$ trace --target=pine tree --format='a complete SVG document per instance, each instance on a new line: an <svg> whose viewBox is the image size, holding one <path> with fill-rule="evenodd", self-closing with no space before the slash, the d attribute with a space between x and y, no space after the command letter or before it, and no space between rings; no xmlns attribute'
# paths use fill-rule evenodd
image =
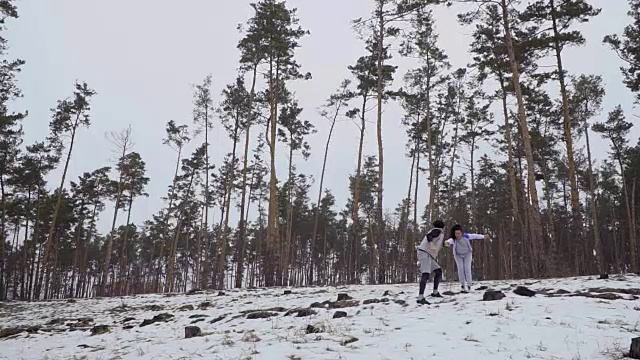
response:
<svg viewBox="0 0 640 360"><path fill-rule="evenodd" d="M628 146L628 142L627 137L634 124L627 122L621 106L618 106L608 114L608 119L603 123L595 123L591 129L600 134L611 142L613 159L618 163L622 181L628 230L629 242L629 256L632 271L637 271L638 262L637 255L637 247L636 243L637 235L636 229L637 229L635 216L633 216L629 189L623 163Z"/></svg>
<svg viewBox="0 0 640 360"><path fill-rule="evenodd" d="M268 0L263 0L251 5L255 12L249 23L245 38L250 40L246 42L252 44L251 55L244 54L266 68L267 91L266 96L268 107L267 137L270 156L269 206L266 243L269 254L264 271L266 286L276 285L275 273L280 263L282 254L278 252L279 233L277 221L278 215L276 168L275 155L276 151L278 110L284 99L285 87L287 81L298 79L310 79L310 74L301 74L300 67L294 57L295 51L300 45L298 41L309 32L298 25L299 21L296 15L296 9L289 9L284 1Z"/></svg>
<svg viewBox="0 0 640 360"><path fill-rule="evenodd" d="M637 102L640 98L640 7L640 0L628 0L630 8L627 14L631 18L632 22L624 28L622 36L616 35L608 35L604 37L603 42L608 45L616 52L620 59L624 61L626 65L621 67L625 85L635 94Z"/></svg>
<svg viewBox="0 0 640 360"><path fill-rule="evenodd" d="M58 213L62 204L63 191L68 170L78 130L83 127L90 127L90 98L96 94L94 90L90 89L86 83L76 83L72 100L66 99L58 102L57 108L53 109L53 118L50 124L50 128L52 141L62 148L65 146L63 140L64 135L70 137L65 162L57 192L57 200L53 215L53 220L50 225L47 241L43 258L44 265L37 287L36 297L39 297L41 288L44 285L44 295L46 299L52 269L49 263L56 245L55 232L57 224ZM46 278L43 285L42 280L46 272Z"/></svg>
<svg viewBox="0 0 640 360"><path fill-rule="evenodd" d="M104 261L102 265L102 271L98 296L105 296L109 294L107 291L107 283L110 272L113 249L113 245L116 228L117 219L119 211L123 208L124 175L120 166L118 173L118 180L111 181L109 192L114 203L114 207L111 225L111 229L107 237L106 246L104 252ZM113 132L109 134L109 139L118 155L117 164L124 162L134 145L131 134L132 130L130 125L129 127L119 132Z"/></svg>
<svg viewBox="0 0 640 360"><path fill-rule="evenodd" d="M205 173L204 195L204 223L201 234L196 237L196 242L195 265L194 271L196 288L201 288L202 282L202 272L200 264L202 253L202 247L203 239L207 241L208 235L208 230L209 210L211 203L209 191L209 170L210 166L209 141L209 131L212 127L211 120L214 112L212 95L211 93L212 79L211 74L204 79L202 83L195 86L193 97L193 121L198 127L195 131L196 135L204 132L204 137L203 144L205 152L205 165L204 169Z"/></svg>
<svg viewBox="0 0 640 360"><path fill-rule="evenodd" d="M594 172L589 131L589 120L600 113L605 92L602 82L602 77L594 75L581 75L571 79L569 95L569 104L571 118L574 122L574 126L578 128L578 135L585 135L587 153L588 171L589 206L590 210L591 230L594 241L594 251L597 261L598 269L600 274L605 274L608 270L605 266L604 262L602 242L600 235L600 223L598 218L596 192L597 185Z"/></svg>

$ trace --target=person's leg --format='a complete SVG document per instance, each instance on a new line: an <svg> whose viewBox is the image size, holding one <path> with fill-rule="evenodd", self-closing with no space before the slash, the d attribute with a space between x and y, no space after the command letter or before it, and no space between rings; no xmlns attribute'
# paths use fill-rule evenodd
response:
<svg viewBox="0 0 640 360"><path fill-rule="evenodd" d="M428 281L430 276L430 273L424 272L421 276L419 291L419 297L422 298L424 297L424 294L426 287Z"/></svg>
<svg viewBox="0 0 640 360"><path fill-rule="evenodd" d="M456 254L454 257L456 263L458 274L459 280L463 288L466 284L465 282L464 261L463 257Z"/></svg>
<svg viewBox="0 0 640 360"><path fill-rule="evenodd" d="M439 295L438 289L440 281L441 281L442 277L442 269L440 268L434 270L434 279L433 294L435 295Z"/></svg>
<svg viewBox="0 0 640 360"><path fill-rule="evenodd" d="M426 285L429 279L430 273L424 272L423 272L421 276L419 294L419 298L416 303L423 305L427 305L429 304L424 297L424 292L426 288Z"/></svg>
<svg viewBox="0 0 640 360"><path fill-rule="evenodd" d="M472 253L468 253L464 258L464 271L465 281L469 289L472 285Z"/></svg>

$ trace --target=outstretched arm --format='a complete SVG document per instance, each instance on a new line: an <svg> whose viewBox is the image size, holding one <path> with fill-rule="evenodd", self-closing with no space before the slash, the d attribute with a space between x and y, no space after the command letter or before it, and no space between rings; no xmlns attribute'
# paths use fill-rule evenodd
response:
<svg viewBox="0 0 640 360"><path fill-rule="evenodd" d="M489 235L464 233L463 236L468 239L471 240L479 240L488 239L488 236Z"/></svg>

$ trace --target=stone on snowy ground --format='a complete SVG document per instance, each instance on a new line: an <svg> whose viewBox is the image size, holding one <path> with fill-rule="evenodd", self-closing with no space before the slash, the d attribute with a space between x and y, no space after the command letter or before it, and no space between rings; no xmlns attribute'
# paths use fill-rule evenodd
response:
<svg viewBox="0 0 640 360"><path fill-rule="evenodd" d="M299 309L297 312L297 313L296 317L305 317L315 315L318 313L314 310L309 308L307 309Z"/></svg>
<svg viewBox="0 0 640 360"><path fill-rule="evenodd" d="M582 292L578 292L570 295L568 296L573 297L582 297L599 299L606 300L619 300L621 299L628 300L617 294L613 293L605 292L607 293L598 293Z"/></svg>
<svg viewBox="0 0 640 360"><path fill-rule="evenodd" d="M284 294L283 292L284 295L288 295L292 294L292 291L290 290L284 290Z"/></svg>
<svg viewBox="0 0 640 360"><path fill-rule="evenodd" d="M329 301L325 301L323 302L315 302L313 303L308 307L313 308L326 308L330 306L331 302Z"/></svg>
<svg viewBox="0 0 640 360"><path fill-rule="evenodd" d="M602 273L599 277L599 279L603 280L604 279L609 279L609 274L605 273L603 275Z"/></svg>
<svg viewBox="0 0 640 360"><path fill-rule="evenodd" d="M135 327L132 325L126 325L122 327L124 328L122 329L127 330L132 329Z"/></svg>
<svg viewBox="0 0 640 360"><path fill-rule="evenodd" d="M306 334L321 333L322 331L322 329L318 327L316 327L312 325L308 325L306 329Z"/></svg>
<svg viewBox="0 0 640 360"><path fill-rule="evenodd" d="M493 301L500 300L504 298L505 298L505 294L500 291L486 291L484 295L482 300L485 301Z"/></svg>
<svg viewBox="0 0 640 360"><path fill-rule="evenodd" d="M640 289L634 288L624 289L602 288L591 288L587 291L594 293L618 293L630 295L640 295Z"/></svg>
<svg viewBox="0 0 640 360"><path fill-rule="evenodd" d="M336 311L333 316L334 319L347 317L347 313L344 311Z"/></svg>
<svg viewBox="0 0 640 360"><path fill-rule="evenodd" d="M110 332L110 327L107 325L95 325L91 330L91 334L92 336L104 334Z"/></svg>
<svg viewBox="0 0 640 360"><path fill-rule="evenodd" d="M387 298L383 298L381 299L368 299L363 301L363 305L379 303L385 303L389 302L389 299Z"/></svg>
<svg viewBox="0 0 640 360"><path fill-rule="evenodd" d="M218 322L221 321L226 318L226 315L221 315L217 317L209 322L209 323L213 324Z"/></svg>
<svg viewBox="0 0 640 360"><path fill-rule="evenodd" d="M186 295L191 295L200 294L204 293L204 290L200 289L199 289L195 288L197 289L192 289L187 292Z"/></svg>
<svg viewBox="0 0 640 360"><path fill-rule="evenodd" d="M186 326L185 329L185 338L190 338L202 336L202 330L197 326Z"/></svg>
<svg viewBox="0 0 640 360"><path fill-rule="evenodd" d="M536 293L533 291L523 286L518 286L513 292L518 295L527 297L531 297L535 296Z"/></svg>
<svg viewBox="0 0 640 360"><path fill-rule="evenodd" d="M159 305L155 304L151 304L153 305L148 305L142 308L145 310L150 311L162 311L163 309L163 307Z"/></svg>
<svg viewBox="0 0 640 360"><path fill-rule="evenodd" d="M46 325L50 326L61 325L65 322L65 319L61 318L55 318L46 323Z"/></svg>
<svg viewBox="0 0 640 360"><path fill-rule="evenodd" d="M349 294L343 293L339 293L337 299L337 301L353 300L353 298L348 295Z"/></svg>
<svg viewBox="0 0 640 360"><path fill-rule="evenodd" d="M204 314L195 314L190 316L189 315L189 319L195 319L208 317L208 315Z"/></svg>
<svg viewBox="0 0 640 360"><path fill-rule="evenodd" d="M347 345L358 341L359 339L355 337L349 337L341 342L342 347Z"/></svg>
<svg viewBox="0 0 640 360"><path fill-rule="evenodd" d="M203 301L205 302L200 303L198 307L200 310L204 310L208 309L208 308L213 306L213 304L212 303L208 301Z"/></svg>
<svg viewBox="0 0 640 360"><path fill-rule="evenodd" d="M629 357L633 359L640 359L640 337L635 337L637 338L633 338L631 343L630 350L628 356Z"/></svg>
<svg viewBox="0 0 640 360"><path fill-rule="evenodd" d="M403 306L408 306L407 302L404 300L398 299L393 301L395 302L395 303L400 305Z"/></svg>
<svg viewBox="0 0 640 360"><path fill-rule="evenodd" d="M258 311L247 314L246 319L264 319L279 315L277 313L264 311Z"/></svg>
<svg viewBox="0 0 640 360"><path fill-rule="evenodd" d="M334 309L352 307L358 306L359 305L359 301L353 300L345 300L341 301L331 302L329 304L329 308Z"/></svg>
<svg viewBox="0 0 640 360"><path fill-rule="evenodd" d="M123 319L122 322L122 323L126 323L127 322L137 320L133 317L127 317Z"/></svg>
<svg viewBox="0 0 640 360"><path fill-rule="evenodd" d="M218 296L225 296L226 295L225 292L221 291L219 291L218 294Z"/></svg>
<svg viewBox="0 0 640 360"><path fill-rule="evenodd" d="M23 328L16 327L14 328L10 328L0 329L0 339L6 338L12 336L17 335L25 331L25 329Z"/></svg>
<svg viewBox="0 0 640 360"><path fill-rule="evenodd" d="M178 311L192 311L194 310L194 306L189 304L185 305L184 305L179 308Z"/></svg>
<svg viewBox="0 0 640 360"><path fill-rule="evenodd" d="M66 302L69 303L75 303L78 302L74 299L67 299Z"/></svg>
<svg viewBox="0 0 640 360"><path fill-rule="evenodd" d="M81 328L85 328L89 327L94 320L91 318L78 318L75 323L69 323L66 325L73 329Z"/></svg>
<svg viewBox="0 0 640 360"><path fill-rule="evenodd" d="M386 290L383 295L384 297L391 296L392 296L392 292L391 294L390 290Z"/></svg>
<svg viewBox="0 0 640 360"><path fill-rule="evenodd" d="M161 322L167 322L175 317L174 316L174 315L167 313L163 313L161 314L156 315L151 319L146 319L141 323L140 327L142 327L150 325L154 323Z"/></svg>

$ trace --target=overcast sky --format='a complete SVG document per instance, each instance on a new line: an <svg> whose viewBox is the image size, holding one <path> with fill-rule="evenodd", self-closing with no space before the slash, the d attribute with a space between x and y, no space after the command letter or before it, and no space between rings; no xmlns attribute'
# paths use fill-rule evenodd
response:
<svg viewBox="0 0 640 360"><path fill-rule="evenodd" d="M235 79L238 56L236 45L240 36L236 28L253 14L248 0L192 0L179 2L166 0L121 0L99 1L75 0L17 0L20 19L8 22L11 55L27 61L18 81L25 95L16 107L30 111L25 123L26 143L41 140L47 135L51 109L57 101L71 95L75 80L85 81L99 93L92 102L92 128L81 130L71 163L68 179L74 180L84 172L107 165L112 158L111 146L104 136L106 132L122 130L131 124L137 150L145 160L151 181L147 190L150 196L134 203L133 222L141 223L158 210L172 176L174 153L161 143L167 120L192 124L192 85L212 73L217 104L220 90ZM313 154L307 162L297 158L298 169L319 179L324 145L328 131L328 122L317 115L316 110L348 74L346 67L363 54L363 46L351 29L350 20L369 14L373 0L289 0L290 7L297 7L301 25L312 33L302 41L297 57L304 70L313 73L313 80L295 86L296 94L304 111L302 115L316 125L318 132L309 139ZM627 2L622 0L593 0L592 4L604 7L601 16L583 27L588 46L566 51L564 59L567 70L572 74L599 74L603 76L607 92L602 117L616 105L621 103L632 119L632 96L622 84L618 58L600 42L605 34L620 33L629 20L626 16ZM400 125L402 113L397 105L392 104L385 108L384 119L385 175L385 208L393 210L407 191L410 160L405 157L405 131ZM350 121L338 123L330 152L325 186L336 195L341 210L347 196L347 176L355 170L358 130ZM458 26L455 15L464 9L454 7L436 10L436 19L441 45L450 57L454 67L460 67L471 61L467 50L470 30ZM214 161L219 162L230 149L230 141L217 122L211 141ZM373 123L367 133L366 154L377 154ZM286 172L286 158L280 155L277 166L279 174ZM606 156L606 148L595 149L595 156L600 159ZM635 144L640 132L635 128L630 141ZM426 191L421 191L419 207L424 205ZM103 231L108 223L106 213L101 220ZM315 200L318 186L313 186L311 198ZM595 139L595 147L607 145L601 140ZM51 183L57 184L57 172Z"/></svg>

